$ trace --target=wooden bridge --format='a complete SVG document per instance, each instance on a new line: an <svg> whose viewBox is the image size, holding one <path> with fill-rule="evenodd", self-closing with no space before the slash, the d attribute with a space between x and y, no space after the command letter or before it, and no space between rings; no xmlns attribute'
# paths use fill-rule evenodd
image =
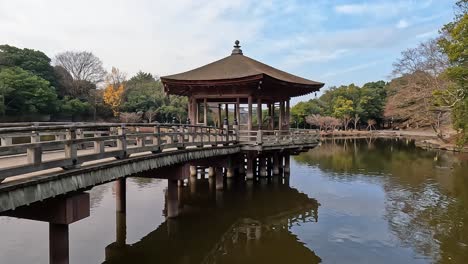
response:
<svg viewBox="0 0 468 264"><path fill-rule="evenodd" d="M301 130L239 131L237 126L219 128L200 125L179 124L107 123L14 123L0 125L0 212L66 193L90 187L140 172L176 165L212 157L223 157L236 154L240 162L231 162L223 166L228 172L237 168L251 180L256 173L256 167L261 174L262 153L272 152L293 153L316 146L318 142L318 135L315 131ZM186 176L173 176L178 180L184 180ZM252 160L258 158L259 162L255 165ZM206 167L210 167L210 161L206 162Z"/></svg>

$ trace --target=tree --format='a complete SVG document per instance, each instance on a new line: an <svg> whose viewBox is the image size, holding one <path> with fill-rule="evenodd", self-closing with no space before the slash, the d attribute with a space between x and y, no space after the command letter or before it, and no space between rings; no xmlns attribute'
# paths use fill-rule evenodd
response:
<svg viewBox="0 0 468 264"><path fill-rule="evenodd" d="M103 67L101 60L92 53L87 51L67 51L58 54L55 56L54 61L55 64L64 68L70 73L74 80L83 81L87 81L95 84L103 81L106 74L106 72Z"/></svg>
<svg viewBox="0 0 468 264"><path fill-rule="evenodd" d="M40 51L31 49L19 49L19 48L7 45L0 45L0 67L3 66L11 67L15 66L27 71L44 79L48 81L55 87L55 81L54 70L50 63L50 58Z"/></svg>
<svg viewBox="0 0 468 264"><path fill-rule="evenodd" d="M295 105L291 108L290 113L293 118L298 124L298 126L303 126L305 122L308 122L305 120L307 116L316 114L320 114L322 111L320 103L317 99L311 99L311 100L304 102L300 102Z"/></svg>
<svg viewBox="0 0 468 264"><path fill-rule="evenodd" d="M311 125L313 125L320 128L318 129L321 130L324 125L323 121L323 117L321 115L317 114L313 114L306 117L306 122Z"/></svg>
<svg viewBox="0 0 468 264"><path fill-rule="evenodd" d="M120 112L119 118L122 123L136 123L141 122L142 118L141 114L137 113L122 112L121 114Z"/></svg>
<svg viewBox="0 0 468 264"><path fill-rule="evenodd" d="M354 111L353 105L353 101L345 98L343 96L339 96L334 100L333 104L333 108L334 110L333 115L338 118L343 120L344 128L346 131L348 126L351 119L351 117Z"/></svg>
<svg viewBox="0 0 468 264"><path fill-rule="evenodd" d="M120 111L120 107L123 101L124 87L122 84L119 86L115 88L112 84L108 84L104 91L103 98L105 104L109 105L112 110L114 116L116 117L118 116Z"/></svg>
<svg viewBox="0 0 468 264"><path fill-rule="evenodd" d="M376 121L373 119L368 119L367 121L368 127L367 125L367 129L372 130L373 127L375 130Z"/></svg>
<svg viewBox="0 0 468 264"><path fill-rule="evenodd" d="M356 113L355 114L355 115L353 119L352 118L354 125L354 129L357 130L357 125L360 119L359 115Z"/></svg>
<svg viewBox="0 0 468 264"><path fill-rule="evenodd" d="M460 131L459 143L460 145L468 142L468 51L468 0L461 0L456 3L458 10L454 21L445 25L442 30L442 36L438 43L446 55L448 56L449 66L444 73L447 78L453 82L447 89L436 94L436 96L441 104L449 107L452 111L453 126Z"/></svg>
<svg viewBox="0 0 468 264"><path fill-rule="evenodd" d="M442 129L439 122L440 116L445 110L437 106L433 94L439 91L446 90L448 83L441 75L444 72L448 65L447 57L440 51L436 40L431 40L421 43L417 48L412 48L402 52L401 58L394 63L394 68L393 73L398 77L390 83L391 95L389 99L389 107L396 112L400 112L400 116L407 120L409 124L413 124L417 127L422 126L430 126L436 133L440 139L444 140Z"/></svg>
<svg viewBox="0 0 468 264"><path fill-rule="evenodd" d="M0 69L0 83L4 92L3 105L2 107L6 113L18 114L33 113L39 113L50 114L56 112L57 108L57 95L54 89L47 80L44 79L18 67L8 67Z"/></svg>
<svg viewBox="0 0 468 264"><path fill-rule="evenodd" d="M108 75L107 73L105 80L107 84L110 84L114 86L114 87L118 87L126 81L126 73L122 72L117 68L116 67L112 67L111 71Z"/></svg>
<svg viewBox="0 0 468 264"><path fill-rule="evenodd" d="M60 108L62 113L69 115L72 117L72 121L74 121L74 119L77 115L81 115L89 113L91 109L91 104L88 102L82 101L76 98L71 98L67 96L61 101L61 106Z"/></svg>

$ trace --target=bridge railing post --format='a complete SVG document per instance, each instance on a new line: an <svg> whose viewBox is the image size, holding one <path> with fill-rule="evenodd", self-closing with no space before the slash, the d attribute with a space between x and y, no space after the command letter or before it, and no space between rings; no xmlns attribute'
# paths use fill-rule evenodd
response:
<svg viewBox="0 0 468 264"><path fill-rule="evenodd" d="M102 140L95 140L97 141L93 141L93 143L94 153L98 154L100 153L104 153L105 142ZM100 136L100 134L98 133L94 133L94 138L99 138Z"/></svg>
<svg viewBox="0 0 468 264"><path fill-rule="evenodd" d="M258 130L257 133L256 143L259 145L261 145L263 142L263 132L262 130Z"/></svg>
<svg viewBox="0 0 468 264"><path fill-rule="evenodd" d="M226 118L224 122L223 129L221 130L221 134L224 136L225 140L225 141L224 145L228 144L229 140L229 126L227 122L227 120Z"/></svg>
<svg viewBox="0 0 468 264"><path fill-rule="evenodd" d="M66 140L67 140L64 147L65 157L67 159L71 160L73 165L77 165L78 163L77 159L78 155L77 150L77 146L75 142L74 141L76 138L76 128L73 127L66 130Z"/></svg>
<svg viewBox="0 0 468 264"><path fill-rule="evenodd" d="M117 149L121 151L121 153L119 156L119 158L126 158L127 154L127 142L126 133L126 129L125 125L122 125L117 129L119 138L117 140Z"/></svg>
<svg viewBox="0 0 468 264"><path fill-rule="evenodd" d="M158 153L161 149L161 130L159 125L153 127L153 143L154 149L151 151L154 153Z"/></svg>
<svg viewBox="0 0 468 264"><path fill-rule="evenodd" d="M189 143L193 143L195 142L196 134L195 135L196 131L196 128L194 127L189 127L188 130L188 141Z"/></svg>
<svg viewBox="0 0 468 264"><path fill-rule="evenodd" d="M1 137L0 140L0 145L3 146L8 146L12 145L12 137Z"/></svg>
<svg viewBox="0 0 468 264"><path fill-rule="evenodd" d="M140 132L141 134L141 128L139 127L136 128L137 135L136 137L137 147L145 147L146 143L145 145L146 141L145 143L146 136L142 135L139 135Z"/></svg>
<svg viewBox="0 0 468 264"><path fill-rule="evenodd" d="M182 124L180 124L177 130L178 130L178 144L182 145L181 146L181 147L185 146L185 126Z"/></svg>

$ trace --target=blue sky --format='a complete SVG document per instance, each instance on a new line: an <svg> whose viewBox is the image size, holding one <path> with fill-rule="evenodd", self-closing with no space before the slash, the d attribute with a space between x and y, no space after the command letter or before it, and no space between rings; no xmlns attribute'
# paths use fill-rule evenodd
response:
<svg viewBox="0 0 468 264"><path fill-rule="evenodd" d="M353 83L360 85L366 82L383 79L388 80L392 64L402 51L415 46L420 42L436 36L441 26L452 19L454 1L444 0L379 0L327 1L299 0L295 1L277 0L231 0L225 1L203 0L192 1L184 0L161 1L139 0L134 1L116 0L83 0L79 2L59 0L37 1L29 0L0 0L0 42L18 46L42 50L52 58L58 52L69 50L89 50L102 59L107 68L115 66L131 75L141 70L158 75L172 74L205 64L230 54L234 40L240 39L244 54L283 70L314 80L325 82L325 87ZM310 95L292 101L308 99Z"/></svg>

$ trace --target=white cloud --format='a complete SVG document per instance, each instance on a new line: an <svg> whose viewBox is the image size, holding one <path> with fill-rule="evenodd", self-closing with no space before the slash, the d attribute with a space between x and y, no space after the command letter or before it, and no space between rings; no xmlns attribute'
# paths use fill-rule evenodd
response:
<svg viewBox="0 0 468 264"><path fill-rule="evenodd" d="M334 11L340 14L351 15L370 15L378 17L388 17L397 15L403 12L407 12L416 9L420 9L429 7L432 3L432 1L415 1L402 0L398 1L377 1L358 3L352 4L348 4L334 5Z"/></svg>
<svg viewBox="0 0 468 264"><path fill-rule="evenodd" d="M341 58L343 56L349 51L345 49L338 49L329 51L325 50L311 49L294 49L287 57L286 55L285 64L292 66L299 65L310 62L325 62Z"/></svg>
<svg viewBox="0 0 468 264"><path fill-rule="evenodd" d="M438 33L438 30L432 30L427 32L421 33L416 35L416 38L420 38L418 39L424 38L422 39L427 38L435 37Z"/></svg>
<svg viewBox="0 0 468 264"><path fill-rule="evenodd" d="M0 13L15 14L6 18L2 16L0 26L1 42L13 45L41 50L51 57L59 52L67 50L90 50L103 60L106 67L117 66L131 75L141 69L156 74L167 74L189 69L230 54L234 40L239 39L243 44L248 43L260 32L266 21L261 17L253 15L248 7L254 3L250 0L222 1L201 0L197 1L181 0L173 0L170 5L163 1L121 1L105 0L101 1L85 0L74 2L58 0L50 0L46 2L18 0L6 1L0 0ZM231 18L229 14L237 14Z"/></svg>
<svg viewBox="0 0 468 264"><path fill-rule="evenodd" d="M373 61L366 63L360 64L350 67L345 68L337 71L329 72L323 75L322 77L325 78L331 77L344 74L347 73L359 71L369 68L378 64L382 60L376 60L378 61Z"/></svg>
<svg viewBox="0 0 468 264"><path fill-rule="evenodd" d="M408 27L409 26L409 22L408 21L404 19L400 19L397 24L396 27L400 29L403 29Z"/></svg>

